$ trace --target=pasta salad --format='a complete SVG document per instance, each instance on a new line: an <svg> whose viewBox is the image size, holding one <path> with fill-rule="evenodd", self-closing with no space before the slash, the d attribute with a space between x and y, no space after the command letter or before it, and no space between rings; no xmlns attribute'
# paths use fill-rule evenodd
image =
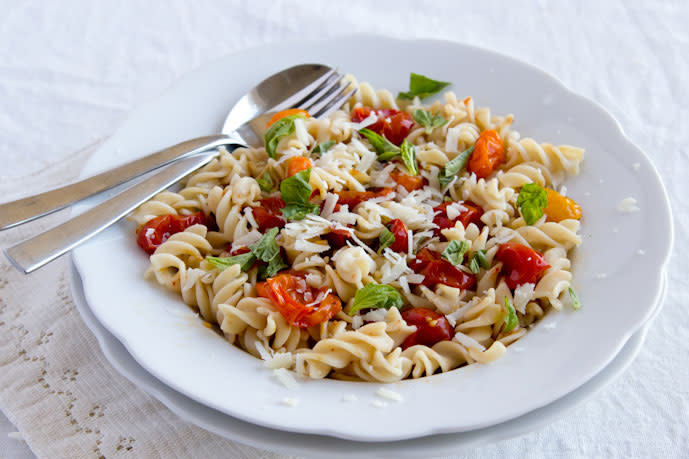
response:
<svg viewBox="0 0 689 459"><path fill-rule="evenodd" d="M567 196L563 183L568 175L578 175L584 151L577 147L536 142L512 129L513 115L499 116L475 105L471 96L460 101L452 91L426 106L422 100L443 90L450 84L412 73L409 91L394 95L348 76L348 84L359 89L348 103L326 119L315 119L299 109L277 113L270 122L263 147L222 151L218 158L188 178L179 191L165 191L140 207L129 217L137 223L138 245L151 256L145 276L180 294L184 302L197 310L208 327L218 327L228 341L277 368L285 368L311 378L331 378L386 382L428 376L473 363L487 363L497 359L548 311L581 306L571 285L571 250L580 244L581 207Z"/></svg>

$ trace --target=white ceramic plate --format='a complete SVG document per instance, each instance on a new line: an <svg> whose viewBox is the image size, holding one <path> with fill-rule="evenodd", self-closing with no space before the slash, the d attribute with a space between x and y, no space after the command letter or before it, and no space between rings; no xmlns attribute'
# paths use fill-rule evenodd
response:
<svg viewBox="0 0 689 459"><path fill-rule="evenodd" d="M257 426L244 422L194 401L170 388L152 376L135 361L120 342L99 323L85 301L81 279L73 266L70 281L74 300L83 319L98 339L100 346L109 362L124 376L140 388L160 401L183 419L221 436L251 446L280 453L322 458L360 458L383 457L407 458L455 455L461 451L518 436L542 427L559 419L576 406L595 395L598 391L618 377L628 367L638 354L653 320L661 309L666 293L666 275L663 275L662 293L649 321L630 338L610 364L592 379L576 390L548 405L512 420L494 426L462 433L434 435L423 438L391 442L356 442L315 435L289 433Z"/></svg>
<svg viewBox="0 0 689 459"><path fill-rule="evenodd" d="M629 338L647 320L660 295L661 275L671 249L672 229L668 200L658 175L646 156L625 137L616 121L598 105L569 91L552 77L528 65L488 51L454 43L435 41L402 41L379 37L347 37L327 41L283 44L244 51L204 66L134 113L92 157L84 169L86 175L184 139L217 131L229 106L257 81L278 70L301 62L320 62L337 66L378 87L405 89L411 71L454 82L452 89L461 97L471 95L480 106L489 106L495 113L516 113L516 127L523 135L554 143L569 143L584 147L587 153L581 176L567 182L569 193L584 207L584 243L576 255L573 274L584 308L549 315L496 364L474 365L440 375L392 385L406 400L381 409L372 403L379 385L326 380L302 382L294 392L278 385L259 361L230 345L198 322L179 298L142 279L148 258L136 247L133 225L123 221L74 251L74 261L83 279L85 293L95 315L143 367L170 387L199 402L240 419L270 428L366 441L387 441L482 428L509 420L550 403L584 384L612 360ZM618 202L629 195L636 198L642 211L624 216L616 210ZM297 398L300 405L291 409L279 403L286 396ZM342 403L343 394L356 394L358 403Z"/></svg>

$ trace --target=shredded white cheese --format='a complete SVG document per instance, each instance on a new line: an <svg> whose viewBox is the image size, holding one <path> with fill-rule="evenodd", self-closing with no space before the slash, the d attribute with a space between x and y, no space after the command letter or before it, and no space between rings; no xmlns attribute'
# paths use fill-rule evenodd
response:
<svg viewBox="0 0 689 459"><path fill-rule="evenodd" d="M358 131L371 125L376 123L378 120L378 118L374 112L372 111L369 116L358 123L352 123L351 125L352 129Z"/></svg>
<svg viewBox="0 0 689 459"><path fill-rule="evenodd" d="M543 323L542 326L543 328L548 329L555 329L557 325L555 322L550 322L546 323Z"/></svg>
<svg viewBox="0 0 689 459"><path fill-rule="evenodd" d="M638 171L639 170L641 165L639 164L641 163L636 162L632 164L632 167L634 171Z"/></svg>
<svg viewBox="0 0 689 459"><path fill-rule="evenodd" d="M298 386L296 381L291 373L287 369L283 368L280 368L273 370L273 374L276 379L284 386L289 389L296 389Z"/></svg>
<svg viewBox="0 0 689 459"><path fill-rule="evenodd" d="M321 217L326 218L330 217L334 210L336 205L339 198L338 194L330 193L330 192L325 195L323 208L321 212Z"/></svg>
<svg viewBox="0 0 689 459"><path fill-rule="evenodd" d="M616 209L621 213L632 213L637 212L641 209L637 205L636 199L632 197L628 197L621 200Z"/></svg>
<svg viewBox="0 0 689 459"><path fill-rule="evenodd" d="M408 230L407 232L408 246L408 256L411 257L413 256L413 249L414 245L413 240L413 234L412 230Z"/></svg>
<svg viewBox="0 0 689 459"><path fill-rule="evenodd" d="M261 239L262 235L259 231L255 230L251 230L250 232L237 238L233 242L233 246L238 247L251 245L255 243Z"/></svg>
<svg viewBox="0 0 689 459"><path fill-rule="evenodd" d="M567 189L565 185L562 185L559 191L559 194L564 197L567 195Z"/></svg>
<svg viewBox="0 0 689 459"><path fill-rule="evenodd" d="M473 338L460 332L456 332L454 339L465 347L481 351L485 350L485 347Z"/></svg>
<svg viewBox="0 0 689 459"><path fill-rule="evenodd" d="M304 120L300 118L296 118L294 121L294 124L296 136L299 142L306 146L307 146L311 143L312 139L307 130Z"/></svg>
<svg viewBox="0 0 689 459"><path fill-rule="evenodd" d="M292 364L293 357L291 353L287 352L279 352L272 357L265 360L265 366L272 369L289 368Z"/></svg>
<svg viewBox="0 0 689 459"><path fill-rule="evenodd" d="M289 407L295 407L298 405L298 401L296 398L286 397L281 400L281 402L282 404Z"/></svg>
<svg viewBox="0 0 689 459"><path fill-rule="evenodd" d="M364 321L363 317L359 315L355 315L352 319L352 328L356 330L357 330L362 326Z"/></svg>
<svg viewBox="0 0 689 459"><path fill-rule="evenodd" d="M424 281L425 277L424 275L420 274L408 274L406 277L407 282L411 284L420 284Z"/></svg>
<svg viewBox="0 0 689 459"><path fill-rule="evenodd" d="M381 388L375 393L380 397L385 398L390 400L399 401L403 401L404 399L402 395L401 394L385 388Z"/></svg>
<svg viewBox="0 0 689 459"><path fill-rule="evenodd" d="M513 299L515 309L524 315L526 313L525 309L530 299L533 295L535 284L533 283L525 283L520 285L515 289L514 294L514 301Z"/></svg>
<svg viewBox="0 0 689 459"><path fill-rule="evenodd" d="M384 408L388 406L389 405L385 402L379 400L375 400L371 402L371 405L380 408Z"/></svg>
<svg viewBox="0 0 689 459"><path fill-rule="evenodd" d="M353 394L345 394L344 396L343 394L342 401L345 402L353 402L358 400L357 396Z"/></svg>
<svg viewBox="0 0 689 459"><path fill-rule="evenodd" d="M599 279L603 279L607 278L607 273L598 273L597 275L596 273L596 278Z"/></svg>
<svg viewBox="0 0 689 459"><path fill-rule="evenodd" d="M453 202L446 207L446 211L447 215L450 220L454 220L460 216L462 212L466 211L468 209L457 202Z"/></svg>
<svg viewBox="0 0 689 459"><path fill-rule="evenodd" d="M362 319L367 322L380 322L385 321L387 313L387 309L380 308L379 309L375 309L361 316Z"/></svg>

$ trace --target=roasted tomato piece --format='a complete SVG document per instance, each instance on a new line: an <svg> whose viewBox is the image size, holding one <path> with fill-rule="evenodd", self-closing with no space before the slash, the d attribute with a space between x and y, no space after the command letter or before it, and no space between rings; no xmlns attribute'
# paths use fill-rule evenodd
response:
<svg viewBox="0 0 689 459"><path fill-rule="evenodd" d="M347 231L343 229L339 228L332 228L330 233L325 234L324 237L328 242L331 248L338 249L346 245L347 241L351 240L351 234Z"/></svg>
<svg viewBox="0 0 689 459"><path fill-rule="evenodd" d="M503 142L496 130L485 130L480 135L475 144L474 149L469 159L467 168L469 172L475 173L478 178L485 178L491 174L505 159L505 154Z"/></svg>
<svg viewBox="0 0 689 459"><path fill-rule="evenodd" d="M393 192L392 188L381 188L374 191L365 191L345 190L336 192L339 198L336 207L336 211L342 205L348 205L350 211L352 211L354 207L362 202L375 198L385 196Z"/></svg>
<svg viewBox="0 0 689 459"><path fill-rule="evenodd" d="M173 234L184 231L187 228L196 224L210 225L210 220L201 211L195 214L186 216L182 215L167 215L156 217L149 221L138 231L137 242L140 247L147 253L151 254L164 242Z"/></svg>
<svg viewBox="0 0 689 459"><path fill-rule="evenodd" d="M547 188L545 190L547 194L547 206L544 210L544 213L549 221L559 222L566 219L580 219L582 216L582 210L580 205L572 199L562 195L554 190Z"/></svg>
<svg viewBox="0 0 689 459"><path fill-rule="evenodd" d="M409 263L409 267L416 273L424 275L423 285L431 287L439 283L449 286L462 289L472 289L476 284L476 279L474 275L465 272L461 270L442 258L440 253L424 248L418 252L414 260Z"/></svg>
<svg viewBox="0 0 689 459"><path fill-rule="evenodd" d="M266 128L270 127L274 123L279 120L285 117L295 115L301 115L306 118L311 117L307 111L300 109L287 109L282 111L275 113L271 119L267 122Z"/></svg>
<svg viewBox="0 0 689 459"><path fill-rule="evenodd" d="M513 243L505 243L500 245L495 255L498 260L503 263L502 273L506 276L505 280L507 285L510 289L515 289L520 285L527 283L537 283L541 276L550 266L541 254L529 247L521 244Z"/></svg>
<svg viewBox="0 0 689 459"><path fill-rule="evenodd" d="M358 107L352 111L351 118L353 122L360 122L369 117L372 112L377 116L378 120L374 124L367 126L368 129L386 137L392 143L399 146L409 134L414 124L413 117L408 113L393 109L385 109L375 110L369 107Z"/></svg>
<svg viewBox="0 0 689 459"><path fill-rule="evenodd" d="M315 289L308 285L305 278L305 273L296 271L282 273L257 284L257 291L260 296L270 299L274 306L289 323L300 328L305 328L322 323L330 319L342 309L340 299L325 288Z"/></svg>
<svg viewBox="0 0 689 459"><path fill-rule="evenodd" d="M399 185L405 188L409 192L421 189L429 183L426 178L419 176L412 176L408 174L402 172L395 169L390 173L390 177Z"/></svg>
<svg viewBox="0 0 689 459"><path fill-rule="evenodd" d="M259 200L260 206L252 208L253 216L259 227L259 231L263 233L269 229L276 227L281 228L285 226L286 221L282 216L281 209L285 207L284 201L279 197L270 197Z"/></svg>
<svg viewBox="0 0 689 459"><path fill-rule="evenodd" d="M433 209L436 214L433 221L439 227L435 229L436 236L441 236L441 230L454 227L456 222L460 221L465 228L471 223L473 223L480 227L482 226L481 217L483 214L483 209L479 206L470 201L458 202L462 208L458 216L453 219L448 218L447 207L454 203L450 202L446 202L438 206Z"/></svg>
<svg viewBox="0 0 689 459"><path fill-rule="evenodd" d="M387 226L388 230L394 235L395 239L394 243L390 247L390 249L396 252L404 253L408 253L408 247L409 241L408 230L406 226L402 220L398 219L394 219L389 222Z"/></svg>
<svg viewBox="0 0 689 459"><path fill-rule="evenodd" d="M407 337L401 346L404 349L417 344L428 346L432 346L440 341L451 340L454 336L454 330L445 316L437 312L425 308L415 307L402 312L402 317L407 324L416 326L417 330Z"/></svg>
<svg viewBox="0 0 689 459"><path fill-rule="evenodd" d="M310 159L302 156L296 156L289 159L288 166L287 177L290 177L301 171L311 168L313 165Z"/></svg>

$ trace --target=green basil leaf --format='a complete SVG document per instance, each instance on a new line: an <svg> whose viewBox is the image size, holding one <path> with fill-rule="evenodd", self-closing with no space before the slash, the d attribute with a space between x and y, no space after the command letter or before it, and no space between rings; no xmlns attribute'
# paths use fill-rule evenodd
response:
<svg viewBox="0 0 689 459"><path fill-rule="evenodd" d="M401 145L401 154L402 160L406 167L410 175L415 176L419 174L418 167L416 157L416 153L415 146L407 141L406 138Z"/></svg>
<svg viewBox="0 0 689 459"><path fill-rule="evenodd" d="M572 305L574 310L577 310L581 308L581 303L577 295L571 287L569 287L568 291L571 299L572 301Z"/></svg>
<svg viewBox="0 0 689 459"><path fill-rule="evenodd" d="M392 307L401 308L403 304L402 295L394 288L388 285L369 283L361 289L356 292L351 310L349 311L349 315L353 315L361 309L372 309L383 308L388 309Z"/></svg>
<svg viewBox="0 0 689 459"><path fill-rule="evenodd" d="M280 250L275 238L279 232L279 228L271 228L264 234L260 240L248 247L252 254L258 259L265 262L269 262L274 258L280 255Z"/></svg>
<svg viewBox="0 0 689 459"><path fill-rule="evenodd" d="M313 152L321 155L327 152L336 142L331 140L332 141L327 141L319 144L314 148Z"/></svg>
<svg viewBox="0 0 689 459"><path fill-rule="evenodd" d="M434 114L430 111L425 110L421 109L415 109L413 113L414 120L419 124L425 127L425 132L430 135L434 129L443 126L449 121L442 116L438 114Z"/></svg>
<svg viewBox="0 0 689 459"><path fill-rule="evenodd" d="M284 137L293 133L295 129L294 120L298 118L304 118L304 116L299 114L286 116L273 123L264 135L264 139L266 151L271 158L274 158L276 153L276 149L280 140Z"/></svg>
<svg viewBox="0 0 689 459"><path fill-rule="evenodd" d="M412 99L417 96L422 99L439 92L443 89L451 84L450 82L445 82L431 79L431 78L415 73L410 74L409 92L401 92L398 94L398 98L403 99Z"/></svg>
<svg viewBox="0 0 689 459"><path fill-rule="evenodd" d="M320 208L318 205L309 202L313 188L309 184L311 168L299 172L281 182L280 187L282 198L285 203L285 207L281 210L286 219L295 220L300 220L310 213L317 213Z"/></svg>
<svg viewBox="0 0 689 459"><path fill-rule="evenodd" d="M262 177L263 178L257 178L256 180L261 190L265 192L270 192L273 188L274 184L270 175L267 170Z"/></svg>
<svg viewBox="0 0 689 459"><path fill-rule="evenodd" d="M242 271L246 271L250 270L253 265L256 261L256 258L252 252L241 254L229 257L217 257L207 256L206 259L217 268L223 270L234 264L239 264Z"/></svg>
<svg viewBox="0 0 689 459"><path fill-rule="evenodd" d="M470 148L460 154L450 161L445 164L438 174L438 178L442 189L451 183L453 179L465 166L475 147L471 146Z"/></svg>
<svg viewBox="0 0 689 459"><path fill-rule="evenodd" d="M503 329L504 332L509 332L513 330L518 324L518 320L515 308L514 308L509 299L509 297L505 296L505 307L507 311L507 315L505 318L505 325Z"/></svg>
<svg viewBox="0 0 689 459"><path fill-rule="evenodd" d="M258 276L259 280L264 280L271 277L275 276L279 271L286 269L289 267L284 261L280 255L279 255L270 260L267 265L263 265L259 266L258 272Z"/></svg>
<svg viewBox="0 0 689 459"><path fill-rule="evenodd" d="M320 206L316 204L308 203L303 204L297 203L290 203L285 205L285 207L281 209L283 216L289 220L295 221L304 219L308 214L318 214L320 210Z"/></svg>
<svg viewBox="0 0 689 459"><path fill-rule="evenodd" d="M546 190L536 183L529 183L524 185L523 185L518 195L517 204L527 225L531 225L538 221L543 215L543 211L547 206L548 203Z"/></svg>
<svg viewBox="0 0 689 459"><path fill-rule="evenodd" d="M478 250L473 254L472 259L470 264L470 268L474 274L479 274L479 268L490 269L490 264L487 259L485 255L486 255L486 250Z"/></svg>
<svg viewBox="0 0 689 459"><path fill-rule="evenodd" d="M379 234L379 247L377 253L380 254L382 253L384 249L393 245L396 239L393 233L386 228Z"/></svg>
<svg viewBox="0 0 689 459"><path fill-rule="evenodd" d="M384 137L375 132L365 128L358 130L358 132L366 137L378 154L378 160L388 160L397 156L400 154L400 148L393 144Z"/></svg>
<svg viewBox="0 0 689 459"><path fill-rule="evenodd" d="M462 241L452 240L446 248L441 254L442 258L446 260L455 266L461 265L463 261L464 255L470 247L471 244L467 240Z"/></svg>

